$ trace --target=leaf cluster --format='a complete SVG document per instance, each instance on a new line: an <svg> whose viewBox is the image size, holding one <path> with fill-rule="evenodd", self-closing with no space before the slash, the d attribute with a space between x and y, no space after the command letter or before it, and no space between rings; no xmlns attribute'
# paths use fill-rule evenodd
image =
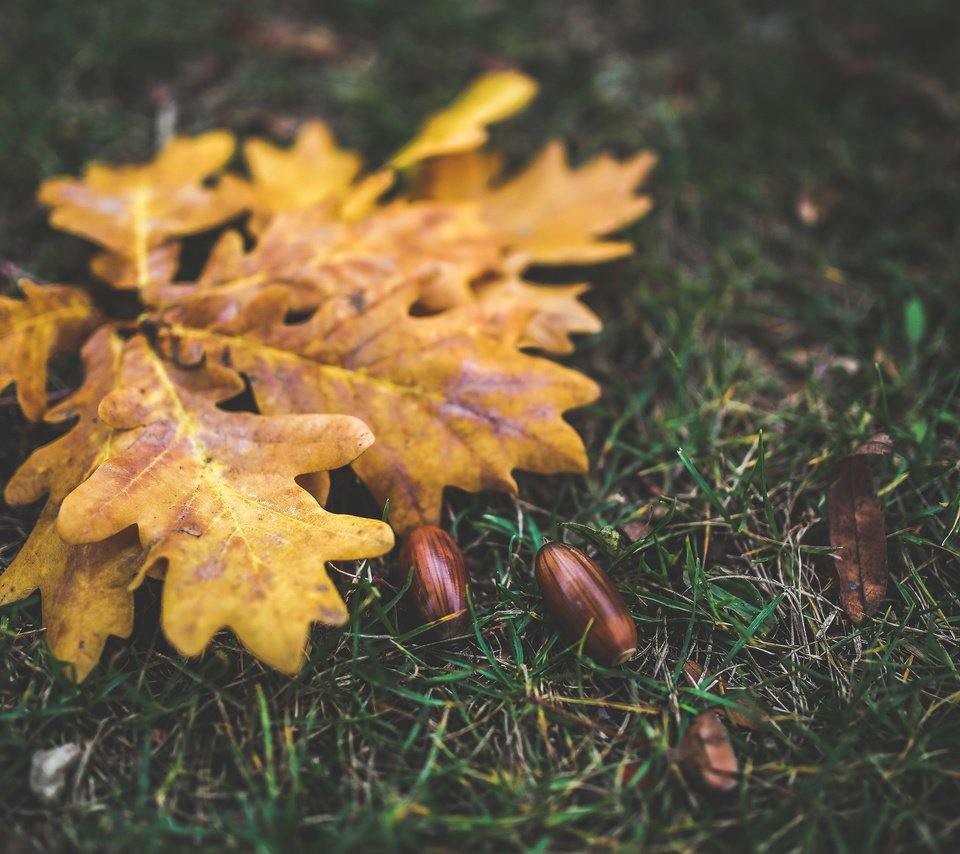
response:
<svg viewBox="0 0 960 854"><path fill-rule="evenodd" d="M519 111L537 91L533 81L515 71L489 73L440 113L383 168L365 173L359 155L339 147L323 122L306 122L287 150L253 138L241 146L248 173L227 172L237 141L225 130L170 140L152 162L138 166L88 165L82 178L49 179L38 191L53 226L85 238L101 248L91 261L92 273L115 289L135 292L143 311L132 323L109 318L80 287L20 281L23 299L0 298L0 387L14 383L26 418L74 423L68 433L32 454L6 486L8 503L47 501L22 551L0 579L0 604L41 590L49 646L82 680L98 659L107 635L130 635L134 590L149 575L163 580L162 627L171 644L187 655L199 654L217 630L228 626L256 657L285 672L300 668L311 622L342 625L348 612L325 569L326 561L371 558L391 550L396 534L439 521L444 487L515 492L514 468L543 474L586 470L584 445L563 414L598 397L596 383L544 356L572 351L571 335L599 330L600 321L578 298L586 285L541 286L522 278L530 264L594 263L628 253L631 245L602 237L647 212L651 200L634 192L655 161L647 152L621 163L605 156L571 170L562 145L554 141L520 174L502 181L500 158L484 149L487 125ZM327 512L330 470L349 464L389 514L389 523ZM85 378L79 391L48 410L45 395L47 364L81 346ZM183 282L177 274L184 237L217 228L222 230L199 277ZM257 411L230 411L222 405L248 390Z"/></svg>

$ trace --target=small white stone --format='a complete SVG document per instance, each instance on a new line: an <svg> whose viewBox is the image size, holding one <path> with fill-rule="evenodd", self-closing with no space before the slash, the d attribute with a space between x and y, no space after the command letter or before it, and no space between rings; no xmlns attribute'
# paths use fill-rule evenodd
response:
<svg viewBox="0 0 960 854"><path fill-rule="evenodd" d="M80 745L73 743L67 743L51 749L37 751L32 755L29 783L31 791L47 804L52 804L58 801L66 783L67 773L80 758L82 751Z"/></svg>

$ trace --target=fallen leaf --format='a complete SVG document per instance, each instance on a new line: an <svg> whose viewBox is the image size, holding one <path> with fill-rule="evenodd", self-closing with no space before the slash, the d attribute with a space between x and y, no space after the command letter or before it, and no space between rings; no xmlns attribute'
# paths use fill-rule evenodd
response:
<svg viewBox="0 0 960 854"><path fill-rule="evenodd" d="M740 728L755 730L760 729L760 721L766 719L766 715L755 701L742 692L736 692L735 696L728 696L728 685L723 676L718 676L711 680L707 687L713 693L729 700L730 704L723 704L723 711L730 723ZM688 659L683 665L682 670L692 688L699 689L706 681L707 674L702 665L693 659Z"/></svg>
<svg viewBox="0 0 960 854"><path fill-rule="evenodd" d="M376 283L404 274L418 281L417 302L431 311L475 301L470 282L498 264L499 245L471 210L397 202L353 225L330 218L330 210L322 206L283 213L274 218L251 250L245 252L242 234L230 231L221 236L196 284L161 284L144 290L144 299L154 307L179 307L178 320L195 326L214 325L231 322L264 288L282 285L288 290L291 311L300 312L316 308L323 300L337 294L361 294ZM496 299L486 301L492 319Z"/></svg>
<svg viewBox="0 0 960 854"><path fill-rule="evenodd" d="M416 137L392 158L389 165L396 169L404 168L429 157L466 151L481 146L487 139L486 126L508 117L522 110L537 93L537 85L532 79L517 71L499 71L486 74L477 80L450 106L430 117Z"/></svg>
<svg viewBox="0 0 960 854"><path fill-rule="evenodd" d="M827 494L827 508L831 545L839 551L836 555L841 604L852 621L858 625L865 617L876 613L885 597L888 578L886 536L881 506L874 490L869 465L869 456L888 453L892 444L888 436L878 434L842 460L835 466Z"/></svg>
<svg viewBox="0 0 960 854"><path fill-rule="evenodd" d="M721 691L722 695L727 697L733 703L733 707L725 705L724 710L731 725L742 729L759 730L761 726L761 722L767 719L766 713L750 698L741 692L728 697L725 686Z"/></svg>
<svg viewBox="0 0 960 854"><path fill-rule="evenodd" d="M529 310L531 317L518 342L518 346L538 348L551 353L562 354L573 352L574 346L570 336L574 334L589 334L599 332L603 325L597 315L579 300L579 296L589 289L588 285L547 286L535 285L510 276L475 285L474 294L479 305L487 311L492 324L501 325L511 315Z"/></svg>
<svg viewBox="0 0 960 854"><path fill-rule="evenodd" d="M280 18L275 18L268 20L258 20L242 21L240 28L247 42L254 46L273 53L284 53L310 60L326 60L339 56L343 48L340 39L334 31L326 27L306 24L302 22Z"/></svg>
<svg viewBox="0 0 960 854"><path fill-rule="evenodd" d="M232 134L222 131L213 131L194 138L174 137L154 160L146 165L114 167L100 163L88 164L83 179L55 178L43 182L38 194L39 201L51 208L50 221L54 227L76 234L101 245L126 259L135 271L133 276L124 277L122 287L129 288L131 279L137 287L149 284L151 271L150 251L170 238L204 231L233 218L248 205L245 184L236 179L221 182L211 189L203 183L222 167L232 155L235 143Z"/></svg>
<svg viewBox="0 0 960 854"><path fill-rule="evenodd" d="M121 255L109 252L100 253L91 259L90 268L94 275L116 288L123 290L135 290L146 285L159 286L173 281L179 265L181 246L180 241L170 241L148 249L145 257L136 261Z"/></svg>
<svg viewBox="0 0 960 854"><path fill-rule="evenodd" d="M162 626L171 643L186 655L198 655L218 629L229 626L252 653L280 671L295 672L301 665L310 622L320 620L337 626L347 619L346 609L324 568L325 561L359 559L383 554L394 545L389 527L379 521L329 514L293 480L298 474L331 469L350 463L373 439L358 418L336 415L258 415L220 410L215 403L239 394L244 384L236 373L211 363L192 370L180 369L161 359L142 335L133 337L123 352L118 386L100 403L99 416L117 432L105 461L61 503L58 525L61 536L69 543L95 543L136 524L147 555L145 567L165 560Z"/></svg>
<svg viewBox="0 0 960 854"><path fill-rule="evenodd" d="M504 161L502 155L483 149L430 158L419 163L414 174L414 196L440 201L455 202L481 197L486 194L503 171Z"/></svg>
<svg viewBox="0 0 960 854"><path fill-rule="evenodd" d="M691 659L689 659L683 663L683 672L693 688L698 688L704 675L704 669L702 665Z"/></svg>
<svg viewBox="0 0 960 854"><path fill-rule="evenodd" d="M708 710L698 714L685 733L680 748L680 758L688 774L710 791L727 792L737 787L738 762L725 727L715 712Z"/></svg>
<svg viewBox="0 0 960 854"><path fill-rule="evenodd" d="M620 785L625 787L630 786L638 790L645 790L650 789L654 782L650 767L644 768L645 763L639 762L628 762L622 766L620 774Z"/></svg>
<svg viewBox="0 0 960 854"><path fill-rule="evenodd" d="M300 210L334 198L343 198L363 164L358 154L338 148L328 125L314 119L303 124L297 134L293 144L289 149L281 149L263 140L253 139L245 142L243 150L250 171L252 188L250 204L254 217L254 231L259 232L269 219L279 212Z"/></svg>
<svg viewBox="0 0 960 854"><path fill-rule="evenodd" d="M247 310L248 327L237 326L230 337L212 336L205 331L173 326L172 333L183 340L196 342L208 352L208 362L226 359L249 378L260 410L267 413L349 411L363 419L380 439L352 465L380 504L390 499L390 522L399 535L417 526L439 522L443 486L451 485L473 492L488 489L516 493L513 468L545 473L587 470L586 454L578 434L562 417L567 410L587 404L600 395L597 386L583 375L515 349L525 319L494 335L484 332L484 319L473 305L427 317L413 317L407 312L417 297L416 284L401 277L352 294L331 295L305 323L284 325L285 306L280 292L271 292Z"/></svg>
<svg viewBox="0 0 960 854"><path fill-rule="evenodd" d="M605 240L601 237L643 216L650 210L652 202L649 196L635 194L636 187L644 181L657 161L651 152L642 152L622 163L606 155L601 155L578 169L569 169L562 143L552 141L524 171L501 186L479 188L477 179L465 184L455 177L452 186L445 182L444 175L454 174L439 170L421 188L431 198L471 200L478 205L483 217L501 237L506 250L518 256L526 263L555 264L593 264L629 254L633 247L627 242ZM480 176L491 168L483 153L474 152L459 158L461 164L470 157L480 162L471 169Z"/></svg>
<svg viewBox="0 0 960 854"><path fill-rule="evenodd" d="M25 300L0 297L0 392L12 383L16 383L17 400L25 416L32 421L39 420L47 408L46 389L48 366L50 361L75 349L102 319L87 293L77 288L55 285L40 285L22 278L18 284Z"/></svg>
<svg viewBox="0 0 960 854"><path fill-rule="evenodd" d="M88 341L83 350L85 381L78 391L47 413L46 422L63 423L76 418L78 422L67 434L34 452L8 482L4 496L9 504L30 504L47 494L47 501L36 524L23 547L0 578L0 605L19 600L40 588L47 645L57 658L74 665L78 681L82 681L99 659L108 635L128 637L133 625L133 596L128 587L140 570L144 557L134 531L122 531L104 541L75 546L65 542L56 530L56 519L63 499L109 455L113 430L96 416L100 401L114 386L123 342L105 326Z"/></svg>
<svg viewBox="0 0 960 854"><path fill-rule="evenodd" d="M67 743L48 750L38 750L32 755L29 782L30 790L47 805L57 804L65 787L68 773L79 760L82 754L80 745L73 743Z"/></svg>

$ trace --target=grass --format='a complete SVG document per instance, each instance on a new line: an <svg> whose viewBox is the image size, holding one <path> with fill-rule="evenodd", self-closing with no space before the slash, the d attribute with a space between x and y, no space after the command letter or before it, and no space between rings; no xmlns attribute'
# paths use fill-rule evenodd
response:
<svg viewBox="0 0 960 854"><path fill-rule="evenodd" d="M521 498L450 495L449 518L473 571L474 635L458 646L431 642L398 605L401 592L378 562L340 568L354 618L343 632L316 632L309 663L295 680L262 670L227 634L200 660L183 660L167 646L157 626L156 590L141 592L134 638L110 643L103 662L81 687L63 677L44 649L38 597L0 611L0 825L12 850L308 849L604 850L953 850L960 833L958 624L960 485L960 307L960 73L955 54L960 12L951 2L655 3L407 4L354 0L314 21L306 4L287 4L295 21L330 25L344 39L344 55L322 64L253 50L237 36L237 17L275 14L271 4L76 3L4 3L0 148L0 252L47 279L82 282L87 246L49 231L31 193L43 176L78 171L87 160L147 158L154 134L150 87L174 84L183 132L223 126L245 131L322 113L348 143L378 160L404 142L425 112L443 103L490 62L516 63L541 79L543 95L529 112L495 134L515 162L549 134L569 139L576 157L651 146L662 158L652 183L657 209L629 232L638 254L587 274L598 285L588 300L608 324L570 360L603 384L603 400L574 418L591 451L592 471L582 478L521 478ZM644 535L623 557L606 560L638 623L641 650L625 668L599 668L545 622L530 568L536 546L565 522L625 528ZM856 629L839 610L824 515L824 493L833 459L878 430L892 434L896 451L874 465L888 530L891 586L881 613ZM682 677L684 661L697 660L764 710L758 730L731 730L744 773L734 795L711 798L679 774L672 752L696 711L728 702ZM84 758L60 808L43 808L25 788L32 751L69 741L81 742ZM8 405L1 409L3 480L50 431L29 426ZM36 510L6 510L0 518L0 556L10 560ZM621 769L630 762L649 764L651 789L621 784ZM66 363L54 383L68 387L76 367ZM816 206L817 222L802 221L802 200Z"/></svg>

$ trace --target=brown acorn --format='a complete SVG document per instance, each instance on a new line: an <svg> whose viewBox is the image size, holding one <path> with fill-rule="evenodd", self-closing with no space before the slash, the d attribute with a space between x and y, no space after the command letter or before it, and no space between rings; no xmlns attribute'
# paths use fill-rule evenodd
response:
<svg viewBox="0 0 960 854"><path fill-rule="evenodd" d="M447 639L463 634L469 624L466 591L469 578L461 551L451 536L441 528L434 526L422 526L411 532L402 545L399 556L400 580L404 582L412 566L413 573L408 596L425 622L434 622L450 615L457 615L435 626L434 631L440 638Z"/></svg>
<svg viewBox="0 0 960 854"><path fill-rule="evenodd" d="M571 638L581 638L592 618L592 624L585 640L585 651L602 664L622 664L635 654L637 645L636 627L622 598L610 580L596 563L575 547L559 542L550 542L541 547L535 558L535 574L547 607L560 624L564 632Z"/></svg>

